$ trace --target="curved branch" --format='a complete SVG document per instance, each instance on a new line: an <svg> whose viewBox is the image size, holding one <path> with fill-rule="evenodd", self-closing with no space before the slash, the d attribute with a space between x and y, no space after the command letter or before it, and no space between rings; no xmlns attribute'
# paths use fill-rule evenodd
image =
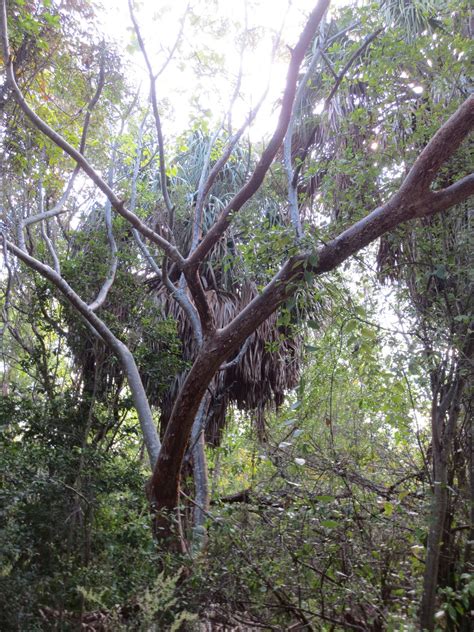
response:
<svg viewBox="0 0 474 632"><path fill-rule="evenodd" d="M26 218L20 223L19 232L23 233L24 228L34 223L54 217L62 213L67 212L63 208L68 199L73 187L75 179L80 170L79 165L76 165L71 175L63 193L52 209L45 211L42 206L40 213ZM98 102L105 83L105 78L104 61L102 57L97 86L95 91L90 101L87 106L82 131L79 151L82 155L84 153L92 112ZM19 243L23 242L22 236Z"/></svg>
<svg viewBox="0 0 474 632"><path fill-rule="evenodd" d="M367 37L358 49L354 52L345 65L337 77L329 95L326 100L324 108L327 109L330 102L336 93L342 81L356 59L363 54L363 53L374 39L381 33L382 33L385 28L381 27Z"/></svg>
<svg viewBox="0 0 474 632"><path fill-rule="evenodd" d="M101 287L95 300L88 306L93 312L103 305L114 282L118 265L118 251L112 228L111 205L107 198L105 205L105 220L107 235L107 239L109 244L111 261L108 274ZM113 185L117 147L117 141L113 145L108 177L108 181L109 187Z"/></svg>
<svg viewBox="0 0 474 632"><path fill-rule="evenodd" d="M150 228L133 213L129 211L115 193L90 164L81 152L73 147L59 134L37 115L27 103L16 81L13 66L13 58L10 52L8 36L6 9L6 0L1 0L0 22L2 45L5 64L7 81L11 88L19 106L35 127L44 134L56 145L72 158L94 183L106 196L114 209L142 234L158 246L182 269L184 258L173 245Z"/></svg>
<svg viewBox="0 0 474 632"><path fill-rule="evenodd" d="M249 336L244 342L239 351L237 355L231 360L221 365L218 372L225 371L236 366L242 359L248 349L250 344L251 336Z"/></svg>
<svg viewBox="0 0 474 632"><path fill-rule="evenodd" d="M148 453L151 466L153 467L157 460L161 445L152 414L139 372L133 356L128 347L117 338L106 325L77 294L65 280L52 268L36 259L10 241L4 240L9 251L29 267L51 282L94 330L119 359L129 385L137 412L146 448Z"/></svg>
<svg viewBox="0 0 474 632"><path fill-rule="evenodd" d="M430 199L430 203L429 207L430 211L425 213L425 215L432 214L463 202L474 193L474 174L470 174L456 182L446 188L432 192Z"/></svg>

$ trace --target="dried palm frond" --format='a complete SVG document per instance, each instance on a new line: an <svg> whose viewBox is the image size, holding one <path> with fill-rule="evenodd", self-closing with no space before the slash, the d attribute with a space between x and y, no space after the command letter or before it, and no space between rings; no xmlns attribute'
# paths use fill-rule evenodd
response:
<svg viewBox="0 0 474 632"><path fill-rule="evenodd" d="M250 338L247 348L237 364L226 370L218 372L209 387L210 395L206 417L206 440L213 445L218 445L222 431L225 426L227 409L232 404L245 411L254 411L255 424L260 438L264 437L264 410L269 406L278 406L282 404L286 392L297 385L299 377L301 343L297 336L285 336L285 329L277 324L277 316L273 315L259 327ZM257 295L257 289L254 283L245 282L238 293L232 294L225 291L208 290L207 295L218 327L223 327ZM183 342L184 358L190 359L195 355L194 338L188 322L181 309L163 290L156 294L156 302L161 306L163 313L176 319L180 338ZM184 373L178 375L169 391L156 403L160 406L162 427L165 427L170 415L174 401L184 380Z"/></svg>

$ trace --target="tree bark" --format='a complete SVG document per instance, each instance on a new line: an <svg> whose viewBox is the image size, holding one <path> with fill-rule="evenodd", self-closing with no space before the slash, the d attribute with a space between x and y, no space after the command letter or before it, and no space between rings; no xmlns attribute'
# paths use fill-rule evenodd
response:
<svg viewBox="0 0 474 632"><path fill-rule="evenodd" d="M193 471L195 490L195 504L193 514L193 545L196 550L200 550L204 548L207 540L207 536L205 523L206 519L206 514L209 510L210 501L209 494L209 487L207 465L205 450L205 445L204 432L202 429L193 449Z"/></svg>
<svg viewBox="0 0 474 632"><path fill-rule="evenodd" d="M420 613L420 622L421 630L434 631L434 618L436 606L436 594L438 583L438 575L442 537L446 516L447 500L447 469L446 450L436 446L433 440L434 486L431 510L430 523L427 546L423 586L423 592ZM444 422L440 418L436 405L432 413L432 428L433 436L438 431L439 425Z"/></svg>
<svg viewBox="0 0 474 632"><path fill-rule="evenodd" d="M449 497L448 486L448 467L452 452L452 448L458 420L466 379L466 364L471 361L474 345L474 337L470 335L461 353L461 358L456 361L456 366L452 368L449 381L443 383L443 371L441 365L432 376L433 390L433 395L431 419L433 460L433 494L425 563L422 599L420 609L420 624L421 630L433 631L435 627L436 594L437 592L443 535L445 531Z"/></svg>

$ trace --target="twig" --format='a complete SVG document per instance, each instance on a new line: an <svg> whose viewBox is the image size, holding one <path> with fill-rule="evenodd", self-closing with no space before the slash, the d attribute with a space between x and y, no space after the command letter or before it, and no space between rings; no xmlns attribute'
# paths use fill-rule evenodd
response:
<svg viewBox="0 0 474 632"><path fill-rule="evenodd" d="M158 106L156 90L156 80L158 75L155 75L150 61L140 29L133 10L132 0L128 0L129 11L139 46L146 64L148 70L150 85L150 97L157 135L159 151L159 166L162 195L168 212L168 220L171 227L173 223L173 205L170 198L167 185L164 141L160 116ZM170 59L169 57L164 67L166 66Z"/></svg>

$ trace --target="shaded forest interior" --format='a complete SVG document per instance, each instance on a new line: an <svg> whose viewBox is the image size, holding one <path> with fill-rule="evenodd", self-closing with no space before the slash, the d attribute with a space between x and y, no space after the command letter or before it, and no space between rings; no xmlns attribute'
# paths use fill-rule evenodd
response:
<svg viewBox="0 0 474 632"><path fill-rule="evenodd" d="M0 0L0 98L1 398L0 629L6 632L160 630L470 631L474 607L473 280L472 143L474 104L468 61L472 55L473 15L469 1L381 0L350 3L269 1L164 3L154 15L148 3L100 7L86 0Z"/></svg>

